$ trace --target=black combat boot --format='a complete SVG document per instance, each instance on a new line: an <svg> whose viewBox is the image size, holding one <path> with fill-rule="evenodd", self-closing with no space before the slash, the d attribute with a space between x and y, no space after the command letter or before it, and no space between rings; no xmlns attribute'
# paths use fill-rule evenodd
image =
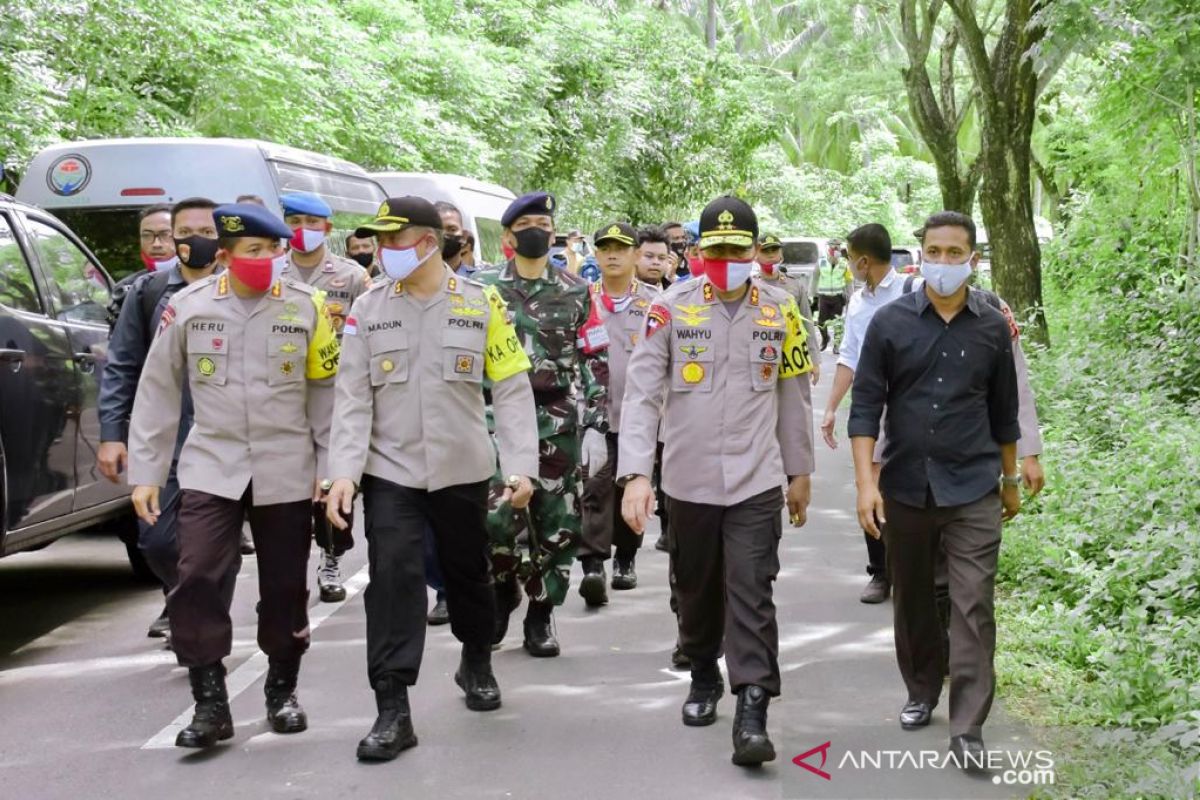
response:
<svg viewBox="0 0 1200 800"><path fill-rule="evenodd" d="M584 599L587 608L597 608L607 604L608 600L603 559L596 556L586 556L581 560L584 576L580 584L579 593Z"/></svg>
<svg viewBox="0 0 1200 800"><path fill-rule="evenodd" d="M533 657L557 657L560 652L559 644L554 635L552 625L553 604L549 602L540 602L531 600L529 604L526 617L524 621L524 647Z"/></svg>
<svg viewBox="0 0 1200 800"><path fill-rule="evenodd" d="M189 668L189 677L196 706L191 723L177 734L175 746L190 748L205 748L213 746L219 741L232 738L234 731L225 682L225 669L221 662L206 666Z"/></svg>
<svg viewBox="0 0 1200 800"><path fill-rule="evenodd" d="M378 716L369 734L359 742L357 749L357 759L367 761L385 761L395 759L403 750L416 746L418 741L413 729L406 685L393 674L386 674L376 682L375 689Z"/></svg>
<svg viewBox="0 0 1200 800"><path fill-rule="evenodd" d="M293 661L270 661L264 690L266 699L267 720L274 732L283 734L301 732L307 729L307 715L299 704L295 693L300 663L297 659Z"/></svg>
<svg viewBox="0 0 1200 800"><path fill-rule="evenodd" d="M715 722L717 714L717 703L724 692L723 680L716 662L712 661L699 665L693 664L691 673L692 681L688 696L682 707L682 721L685 726L693 727L710 725Z"/></svg>
<svg viewBox="0 0 1200 800"><path fill-rule="evenodd" d="M747 685L739 692L732 734L734 751L731 760L737 766L755 766L774 760L776 756L775 751L766 731L767 709L770 699L764 688L754 685Z"/></svg>
<svg viewBox="0 0 1200 800"><path fill-rule="evenodd" d="M512 611L520 604L519 590L515 580L495 581L493 587L495 606L495 625L492 646L499 646L503 640L507 632Z"/></svg>
<svg viewBox="0 0 1200 800"><path fill-rule="evenodd" d="M477 711L488 711L498 709L501 705L501 693L492 671L490 648L486 646L480 647L464 643L459 667L455 675L455 682L464 691L467 708Z"/></svg>
<svg viewBox="0 0 1200 800"><path fill-rule="evenodd" d="M626 555L618 553L614 560L614 570L611 585L614 590L631 590L637 587L637 577L634 566L636 553Z"/></svg>

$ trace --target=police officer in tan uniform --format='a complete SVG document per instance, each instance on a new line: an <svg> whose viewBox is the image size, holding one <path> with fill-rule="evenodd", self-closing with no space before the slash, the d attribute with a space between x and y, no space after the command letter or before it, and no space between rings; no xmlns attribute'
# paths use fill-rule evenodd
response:
<svg viewBox="0 0 1200 800"><path fill-rule="evenodd" d="M537 428L527 357L496 291L453 275L442 262L442 220L433 205L420 197L388 198L374 222L359 229L355 235L374 234L379 239L379 261L388 280L380 280L355 303L344 330L344 360L337 385L327 514L334 525L344 529L358 484L363 495L371 581L366 590L368 673L378 704L378 719L356 751L361 760L389 760L416 743L406 689L417 682L426 630L426 594L422 550L426 527L433 527L453 633L464 644L456 681L465 693L467 708L483 711L499 708L502 699L490 665L495 602L489 580L488 537L485 525L489 480L496 468L496 455L486 425L483 385L485 375L490 380L500 464L511 485L508 498L516 509L526 507L534 491L529 477L538 471Z"/></svg>
<svg viewBox="0 0 1200 800"><path fill-rule="evenodd" d="M819 347L816 328L812 319L811 300L806 282L788 274L781 265L783 261L783 245L778 236L768 234L760 238L758 255L757 259L759 276L769 284L778 285L795 298L803 318L812 365L811 378L813 384L819 383L820 369Z"/></svg>
<svg viewBox="0 0 1200 800"><path fill-rule="evenodd" d="M810 360L800 313L791 295L750 275L756 251L757 219L749 204L727 195L706 205L700 220L701 279L674 284L648 310L646 332L628 364L617 473L626 487L621 511L632 529L640 532L653 510L654 496L649 479L661 415L664 441L663 486L671 511L670 543L679 609L680 645L691 661L692 686L681 712L685 726L712 725L723 686L716 660L724 648L731 685L738 698L733 730L734 764L757 765L776 757L766 730L767 704L779 694L778 637L771 587L779 569L778 550L786 481L786 504L794 526L805 524L813 460Z"/></svg>
<svg viewBox="0 0 1200 800"><path fill-rule="evenodd" d="M607 392L605 399L609 430L605 434L589 427L583 435L583 465L588 474L582 493L582 541L578 556L585 573L579 590L591 608L607 603L603 565L616 547L611 587L617 591L636 588L635 556L641 545L641 537L630 529L620 514L620 501L623 491L614 483L621 409L630 354L641 337L650 303L660 294L657 289L636 280L638 233L628 223L616 222L602 227L595 233L593 243L602 278L589 286L591 308L588 320L581 330L579 343L585 353L607 352Z"/></svg>
<svg viewBox="0 0 1200 800"><path fill-rule="evenodd" d="M308 645L306 568L311 536L311 503L325 458L339 348L319 292L305 285L279 279L283 253L280 242L292 233L278 218L254 204L230 204L213 209L223 273L199 280L174 295L166 308L140 381L131 420L129 477L136 514L152 525L160 513L159 494L170 469L185 377L194 400L194 424L178 459L178 477L182 492L178 521L179 581L168 597L172 644L180 664L188 668L196 707L193 721L177 735L177 747L207 747L234 735L221 660L230 653L233 626L220 588L237 556L243 520L248 516L258 552L260 597L258 644L270 659L265 689L268 722L278 734L305 730L308 719L294 696L300 660Z"/></svg>
<svg viewBox="0 0 1200 800"><path fill-rule="evenodd" d="M340 340L345 318L354 300L370 286L368 272L356 261L336 255L328 247L327 238L332 229L332 207L315 193L298 191L283 194L280 198L285 223L292 229L287 260L282 273L283 277L306 284L324 292L326 307ZM330 543L329 549L321 548L321 561L316 572L321 602L336 602L346 599L340 572L340 559L344 552L337 543Z"/></svg>

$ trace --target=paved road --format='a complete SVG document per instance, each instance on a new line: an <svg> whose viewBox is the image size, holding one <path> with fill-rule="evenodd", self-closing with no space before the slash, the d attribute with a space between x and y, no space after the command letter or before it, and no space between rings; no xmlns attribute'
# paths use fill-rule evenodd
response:
<svg viewBox="0 0 1200 800"><path fill-rule="evenodd" d="M864 579L862 538L855 525L848 448L831 452L822 447L807 528L785 529L777 594L785 694L770 707L770 727L781 758L758 771L729 764L733 698L723 698L716 726L687 730L678 721L688 676L666 669L675 632L667 604L666 555L646 547L638 563L641 586L634 592L612 593L609 607L589 613L574 590L556 620L564 654L559 659L531 660L520 648L520 612L495 663L505 706L490 715L468 712L452 679L460 648L446 627L429 629L423 673L411 697L420 746L387 765L359 765L354 759L355 743L371 726L375 707L365 678L364 621L365 548L360 545L345 560L353 594L343 604L314 606L314 642L302 669L300 695L312 722L309 732L284 738L269 732L263 719L262 680L266 660L254 647L255 558L245 559L235 600L234 653L228 662L237 736L224 746L202 754L171 747L175 728L191 707L186 674L144 629L161 607L161 595L132 581L119 544L96 535L68 537L43 551L0 560L0 795L12 798L406 798L587 798L1012 797L1028 792L936 768L886 767L889 757L943 757L948 735L944 703L924 732L902 733L895 717L905 697L893 657L889 605L870 607L856 601ZM989 746L1011 753L1034 745L996 709L987 730ZM824 778L791 760L829 741ZM865 753L885 766L855 769ZM820 751L804 760L820 770Z"/></svg>

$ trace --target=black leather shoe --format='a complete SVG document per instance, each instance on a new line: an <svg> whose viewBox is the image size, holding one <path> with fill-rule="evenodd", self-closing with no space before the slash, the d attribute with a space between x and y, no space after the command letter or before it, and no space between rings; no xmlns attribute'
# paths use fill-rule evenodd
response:
<svg viewBox="0 0 1200 800"><path fill-rule="evenodd" d="M685 726L694 727L707 726L716 722L717 712L717 702L724 693L724 682L717 667L714 663L700 668L693 668L691 685L688 696L682 707L682 721Z"/></svg>
<svg viewBox="0 0 1200 800"><path fill-rule="evenodd" d="M444 598L439 596L434 606L427 615L427 623L431 626L438 626L448 624L450 620L448 609Z"/></svg>
<svg viewBox="0 0 1200 800"><path fill-rule="evenodd" d="M160 615L151 623L146 634L150 638L165 638L169 635L170 629L170 623L166 607L165 606Z"/></svg>
<svg viewBox="0 0 1200 800"><path fill-rule="evenodd" d="M515 581L498 581L493 584L495 607L495 624L492 645L497 646L502 642L507 633L511 613L520 603L519 591Z"/></svg>
<svg viewBox="0 0 1200 800"><path fill-rule="evenodd" d="M665 534L660 534L654 545L655 549L662 552L669 552L667 538Z"/></svg>
<svg viewBox="0 0 1200 800"><path fill-rule="evenodd" d="M926 702L910 700L904 706L899 717L902 730L914 730L926 726L930 723L932 712L936 705Z"/></svg>
<svg viewBox="0 0 1200 800"><path fill-rule="evenodd" d="M476 711L488 711L498 709L501 705L501 697L500 690L492 671L490 660L490 649L485 649L481 652L474 652L468 645L464 645L462 658L455 676L455 682L464 691L467 708Z"/></svg>
<svg viewBox="0 0 1200 800"><path fill-rule="evenodd" d="M757 766L765 762L773 761L776 757L775 749L766 731L767 710L770 698L765 689L754 684L742 688L739 693L732 734L733 744L732 763L739 766Z"/></svg>
<svg viewBox="0 0 1200 800"><path fill-rule="evenodd" d="M242 555L250 555L256 553L256 549L251 535L243 528L240 537L239 550Z"/></svg>
<svg viewBox="0 0 1200 800"><path fill-rule="evenodd" d="M877 575L872 577L860 595L860 602L867 604L877 604L882 603L887 600L890 594L890 583L885 579Z"/></svg>
<svg viewBox="0 0 1200 800"><path fill-rule="evenodd" d="M189 725L177 734L175 746L188 748L205 748L213 746L219 741L232 738L234 731L225 682L225 667L218 662L210 666L189 668L189 678L194 699L196 703L193 718Z"/></svg>
<svg viewBox="0 0 1200 800"><path fill-rule="evenodd" d="M300 663L298 659L294 661L284 662L270 661L265 686L267 718L274 732L284 734L301 732L307 729L307 717L296 697L296 687Z"/></svg>
<svg viewBox="0 0 1200 800"><path fill-rule="evenodd" d="M531 600L529 604L526 617L524 621L524 635L523 648L535 657L557 657L560 653L560 646L553 633L552 620L553 604L544 602L536 602Z"/></svg>
<svg viewBox="0 0 1200 800"><path fill-rule="evenodd" d="M981 774L987 772L987 756L983 740L979 737L965 734L952 737L950 741L950 752L956 763L963 771L974 774Z"/></svg>
<svg viewBox="0 0 1200 800"><path fill-rule="evenodd" d="M637 576L634 568L635 556L626 557L618 556L614 559L614 570L611 585L614 590L631 590L637 587Z"/></svg>
<svg viewBox="0 0 1200 800"><path fill-rule="evenodd" d="M378 681L375 688L378 716L369 734L359 742L356 755L359 760L370 761L385 761L395 759L403 750L416 746L418 741L413 729L406 685L391 675L386 675Z"/></svg>
<svg viewBox="0 0 1200 800"><path fill-rule="evenodd" d="M608 600L603 560L597 557L588 557L582 560L584 575L579 588L579 594L584 598L586 606L590 608L597 608L607 604Z"/></svg>
<svg viewBox="0 0 1200 800"><path fill-rule="evenodd" d="M677 643L674 648L671 658L672 669L679 670L691 670L691 661L689 657L683 653L679 644Z"/></svg>

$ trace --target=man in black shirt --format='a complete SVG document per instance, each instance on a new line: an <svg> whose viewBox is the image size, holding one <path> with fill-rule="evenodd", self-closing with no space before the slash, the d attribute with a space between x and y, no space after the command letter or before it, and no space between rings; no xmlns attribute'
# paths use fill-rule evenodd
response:
<svg viewBox="0 0 1200 800"><path fill-rule="evenodd" d="M1016 378L1007 319L966 284L975 262L975 226L970 218L955 212L939 212L926 221L921 270L925 280L922 290L904 295L878 311L868 327L855 374L848 432L853 444L860 524L877 538L886 521L887 567L893 581L896 657L909 696L899 718L905 730L927 726L943 685L942 645L934 591L935 559L940 542L947 556L951 598L950 697L951 751L964 769L980 769L985 755L980 731L993 702L995 631L993 596L1002 520L1012 518L1021 508L1015 450L1019 434ZM887 435L878 487L872 475L872 456L885 406L887 410Z"/></svg>

